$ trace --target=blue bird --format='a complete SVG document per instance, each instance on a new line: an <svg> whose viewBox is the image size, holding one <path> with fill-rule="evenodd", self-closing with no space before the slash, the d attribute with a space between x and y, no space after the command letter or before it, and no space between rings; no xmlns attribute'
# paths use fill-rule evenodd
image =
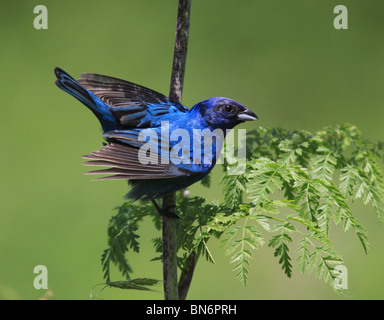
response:
<svg viewBox="0 0 384 320"><path fill-rule="evenodd" d="M86 73L77 81L60 68L55 68L56 83L58 87L76 98L91 110L99 120L107 142L103 148L82 157L88 160L85 164L111 168L89 172L100 174L113 174L99 179L127 179L132 188L126 197L136 200L153 200L189 186L205 177L214 167L228 130L245 121L252 121L258 119L252 111L232 99L221 97L215 97L199 102L190 109L180 104L169 100L166 96L140 85L108 76ZM223 135L214 135L210 145L212 152L205 152L204 141L201 136L196 137L196 133L207 132L222 131ZM195 154L196 149L201 149Z"/></svg>

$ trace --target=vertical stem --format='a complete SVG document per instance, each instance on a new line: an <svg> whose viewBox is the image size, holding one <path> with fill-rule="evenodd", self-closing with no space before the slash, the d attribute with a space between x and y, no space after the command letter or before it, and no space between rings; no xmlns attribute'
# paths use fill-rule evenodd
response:
<svg viewBox="0 0 384 320"><path fill-rule="evenodd" d="M175 214L175 210L174 207L169 207L175 205L176 201L175 197L177 196L173 193L164 197L163 198L163 208L167 212L163 215L162 228L162 238L163 260L163 275L164 297L165 300L178 300L178 290L177 267L177 220L170 214Z"/></svg>
<svg viewBox="0 0 384 320"><path fill-rule="evenodd" d="M164 295L165 300L179 300L178 290L177 271L177 222L175 218L176 214L176 194L173 193L164 197L162 206L166 213L163 217L162 225L163 265ZM174 54L170 90L169 97L171 101L181 103L185 69L189 31L190 17L190 12L191 0L179 0L178 5L178 13L176 30Z"/></svg>
<svg viewBox="0 0 384 320"><path fill-rule="evenodd" d="M175 43L173 63L171 81L169 97L171 101L181 103L186 62L188 42L189 33L191 0L179 0L178 7L178 13L176 30Z"/></svg>

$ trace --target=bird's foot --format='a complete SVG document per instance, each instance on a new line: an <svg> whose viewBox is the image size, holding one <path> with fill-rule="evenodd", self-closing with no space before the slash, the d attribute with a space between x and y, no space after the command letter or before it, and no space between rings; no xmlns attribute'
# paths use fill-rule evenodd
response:
<svg viewBox="0 0 384 320"><path fill-rule="evenodd" d="M170 210L176 208L176 206L171 206L166 208L162 208L157 204L156 200L152 200L152 202L154 205L156 209L160 216L165 216L170 217L175 219L179 219L179 216L175 213L174 213Z"/></svg>

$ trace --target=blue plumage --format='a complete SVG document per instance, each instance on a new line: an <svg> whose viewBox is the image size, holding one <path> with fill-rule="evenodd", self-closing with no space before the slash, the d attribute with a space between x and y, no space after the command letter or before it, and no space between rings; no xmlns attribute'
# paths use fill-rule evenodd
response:
<svg viewBox="0 0 384 320"><path fill-rule="evenodd" d="M101 123L107 143L103 148L83 157L89 160L84 164L108 167L110 168L90 172L110 175L98 179L127 179L132 187L127 196L134 199L151 200L187 187L203 178L211 171L215 164L227 131L242 122L256 120L257 116L253 112L234 100L222 97L214 97L200 102L190 109L171 101L165 96L155 91L127 81L95 74L83 74L77 81L60 68L55 68L57 86L77 99L85 105L94 113ZM207 143L204 137L213 133L221 133L213 135L206 153L204 149Z"/></svg>

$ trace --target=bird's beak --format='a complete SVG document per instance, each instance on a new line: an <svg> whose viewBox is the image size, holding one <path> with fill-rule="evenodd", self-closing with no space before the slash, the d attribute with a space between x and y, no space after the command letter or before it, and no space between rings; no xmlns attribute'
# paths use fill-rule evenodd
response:
<svg viewBox="0 0 384 320"><path fill-rule="evenodd" d="M243 121L253 121L258 119L257 115L249 109L248 108L244 108L246 109L237 115L238 119L238 120Z"/></svg>

